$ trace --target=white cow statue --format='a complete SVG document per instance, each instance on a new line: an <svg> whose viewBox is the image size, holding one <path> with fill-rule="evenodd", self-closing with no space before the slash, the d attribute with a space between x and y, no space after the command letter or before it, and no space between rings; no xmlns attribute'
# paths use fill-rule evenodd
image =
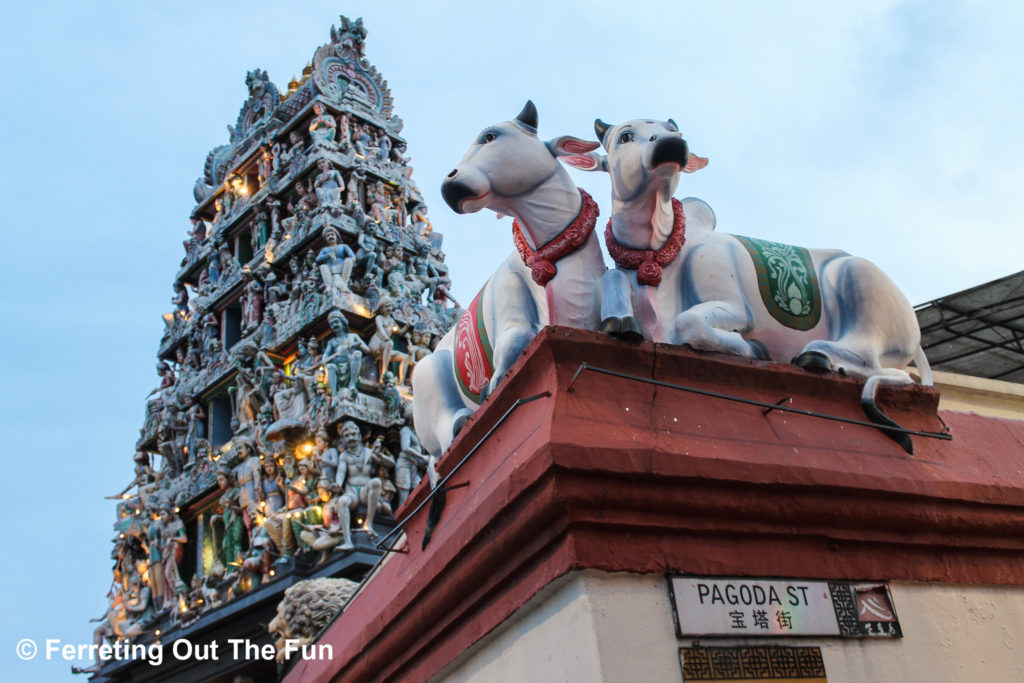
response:
<svg viewBox="0 0 1024 683"><path fill-rule="evenodd" d="M594 232L598 211L596 203L573 183L557 157L570 158L596 150L600 145L565 135L546 142L536 137L537 111L531 101L515 119L485 128L442 185L442 196L456 213L473 213L485 208L514 217L513 236L517 248L489 279L455 325L417 367L413 376L414 426L425 450L437 456L447 449L464 420L476 410L543 326L550 324L597 330L601 319L602 278L606 273L598 237ZM614 320L614 324L635 325L632 320Z"/></svg>
<svg viewBox="0 0 1024 683"><path fill-rule="evenodd" d="M871 262L838 250L806 249L764 240L715 232L715 215L707 204L693 197L680 201L673 198L681 173L690 173L707 166L707 159L692 155L675 122L638 119L611 126L598 119L594 128L607 154L592 153L570 157L567 162L582 169L609 172L612 186L612 216L604 237L610 256L630 280L635 314L646 339L758 359L784 361L812 370L833 371L867 379L861 401L867 414L876 424L899 427L874 406L874 394L880 382L910 383L905 367L914 358L925 382L930 384L930 372L920 346L920 331L912 307L896 285ZM885 432L909 451L912 447L908 435L893 431Z"/></svg>

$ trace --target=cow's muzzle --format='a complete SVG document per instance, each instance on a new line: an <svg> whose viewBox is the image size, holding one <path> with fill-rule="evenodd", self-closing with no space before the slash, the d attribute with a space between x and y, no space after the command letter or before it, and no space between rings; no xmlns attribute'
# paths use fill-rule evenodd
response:
<svg viewBox="0 0 1024 683"><path fill-rule="evenodd" d="M442 183L441 190L442 196L444 200L453 211L460 214L465 213L462 208L462 204L465 200L473 198L478 194L466 184L459 180L451 179L451 175Z"/></svg>
<svg viewBox="0 0 1024 683"><path fill-rule="evenodd" d="M688 144L680 137L670 136L661 137L653 143L654 147L651 154L651 163L650 168L654 169L666 163L672 163L677 164L680 168L685 167L689 159Z"/></svg>

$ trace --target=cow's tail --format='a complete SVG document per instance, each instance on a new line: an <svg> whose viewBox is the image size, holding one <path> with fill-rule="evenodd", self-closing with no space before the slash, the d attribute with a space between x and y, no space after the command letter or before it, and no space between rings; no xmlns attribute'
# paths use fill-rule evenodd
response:
<svg viewBox="0 0 1024 683"><path fill-rule="evenodd" d="M876 396L878 388L881 384L903 385L913 383L912 378L905 371L888 368L867 379L861 394L861 405L864 412L870 421L879 427L884 433L898 444L909 454L913 455L913 444L910 437L897 422L883 413L876 403ZM925 361L929 383L931 379L931 373Z"/></svg>
<svg viewBox="0 0 1024 683"><path fill-rule="evenodd" d="M914 361L920 377L920 384L927 386L933 386L933 374L928 360L921 346L919 345L915 354Z"/></svg>

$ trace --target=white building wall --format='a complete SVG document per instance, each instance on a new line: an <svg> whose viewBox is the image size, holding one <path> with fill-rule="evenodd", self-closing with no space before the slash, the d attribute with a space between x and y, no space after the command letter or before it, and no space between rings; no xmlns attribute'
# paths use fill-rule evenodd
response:
<svg viewBox="0 0 1024 683"><path fill-rule="evenodd" d="M571 573L536 596L504 624L438 675L436 681L504 683L682 681L678 649L692 643L676 639L665 576L586 571ZM892 583L890 589L904 635L903 639L822 639L816 638L702 639L701 646L756 644L820 647L829 682L906 681L991 683L1024 681L1024 588L941 584Z"/></svg>

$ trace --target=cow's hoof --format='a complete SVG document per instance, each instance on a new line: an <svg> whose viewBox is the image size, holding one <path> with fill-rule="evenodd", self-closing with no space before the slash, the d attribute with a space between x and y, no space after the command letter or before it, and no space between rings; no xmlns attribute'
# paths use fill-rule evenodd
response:
<svg viewBox="0 0 1024 683"><path fill-rule="evenodd" d="M766 345L758 340L754 339L746 340L750 348L753 359L763 361L770 361L771 357L768 349Z"/></svg>
<svg viewBox="0 0 1024 683"><path fill-rule="evenodd" d="M832 371L832 365L830 359L825 354L815 351L805 351L793 359L792 364L798 367L814 372L828 372Z"/></svg>
<svg viewBox="0 0 1024 683"><path fill-rule="evenodd" d="M600 326L600 331L621 340L633 342L639 342L643 341L643 336L639 326L636 320L633 316L625 316L623 317L610 317L603 320Z"/></svg>
<svg viewBox="0 0 1024 683"><path fill-rule="evenodd" d="M453 437L459 434L473 413L467 409L463 409L458 413L453 422L452 431Z"/></svg>

